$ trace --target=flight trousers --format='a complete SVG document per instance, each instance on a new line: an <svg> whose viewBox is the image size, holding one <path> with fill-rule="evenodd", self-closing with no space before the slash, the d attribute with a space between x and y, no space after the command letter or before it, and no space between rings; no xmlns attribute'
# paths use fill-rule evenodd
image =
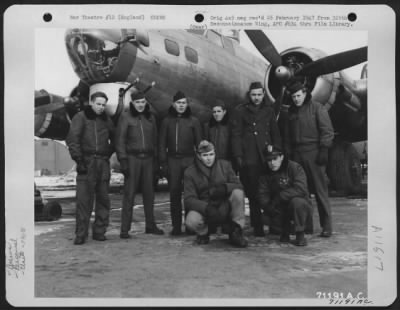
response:
<svg viewBox="0 0 400 310"><path fill-rule="evenodd" d="M183 184L184 172L187 167L193 164L194 160L194 156L176 157L168 156L168 181L170 197L170 211L173 229L173 230L177 231L181 231L182 221L182 200Z"/></svg>
<svg viewBox="0 0 400 310"><path fill-rule="evenodd" d="M294 228L295 232L300 232L313 233L313 229L312 208L311 203L305 199L300 197L295 197L288 202L284 203L280 206L282 211L281 216L282 232L289 234L291 231L291 221L294 221Z"/></svg>
<svg viewBox="0 0 400 310"><path fill-rule="evenodd" d="M128 233L131 229L133 209L136 194L140 184L142 191L145 219L146 228L152 228L155 226L154 213L154 191L153 174L154 156L142 156L139 154L134 155L132 154L128 154L128 163L129 175L124 181L124 191L121 216L121 233Z"/></svg>
<svg viewBox="0 0 400 310"><path fill-rule="evenodd" d="M331 233L332 231L332 221L331 210L328 193L328 187L325 174L326 166L321 166L316 163L317 158L319 150L316 148L306 151L301 151L295 150L293 159L301 165L305 171L307 178L308 187L310 192L315 194L318 209L320 225L322 230Z"/></svg>
<svg viewBox="0 0 400 310"><path fill-rule="evenodd" d="M243 185L245 193L249 201L250 217L250 225L253 227L258 227L263 226L262 211L257 199L257 195L259 183L259 179L263 171L261 164L257 165L255 164L253 165L246 165L241 168L239 174L241 182Z"/></svg>
<svg viewBox="0 0 400 310"><path fill-rule="evenodd" d="M92 231L93 235L104 235L108 226L109 222L110 201L109 196L110 167L108 158L104 157L98 157L93 155L84 158L88 170L87 174L76 175L76 228L75 233L77 237L87 238L91 215L95 205L95 218L92 227Z"/></svg>
<svg viewBox="0 0 400 310"><path fill-rule="evenodd" d="M243 230L245 223L245 215L244 211L245 209L244 194L243 190L239 189L234 189L228 199L228 203L230 204L230 212L229 216L230 220L240 225ZM186 216L185 223L186 227L193 231L198 235L206 235L208 232L208 227L206 219L203 215L196 211L192 211L194 210L188 212Z"/></svg>

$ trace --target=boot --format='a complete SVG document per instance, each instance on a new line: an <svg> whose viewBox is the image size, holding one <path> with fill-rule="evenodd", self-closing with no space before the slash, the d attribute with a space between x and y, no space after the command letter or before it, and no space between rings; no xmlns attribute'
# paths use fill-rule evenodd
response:
<svg viewBox="0 0 400 310"><path fill-rule="evenodd" d="M131 237L131 235L127 232L121 232L120 234L120 238L123 239L130 239Z"/></svg>
<svg viewBox="0 0 400 310"><path fill-rule="evenodd" d="M302 232L296 232L296 238L294 244L297 246L306 246L307 244L307 242L304 235L304 234L303 230Z"/></svg>
<svg viewBox="0 0 400 310"><path fill-rule="evenodd" d="M287 233L282 233L280 237L280 242L283 243L289 243L290 241L290 235Z"/></svg>
<svg viewBox="0 0 400 310"><path fill-rule="evenodd" d="M232 222L232 231L229 235L229 240L231 244L242 248L247 247L248 243L247 239L243 236L243 232L242 229L239 224Z"/></svg>
<svg viewBox="0 0 400 310"><path fill-rule="evenodd" d="M177 236L182 235L182 231L181 228L179 228L173 227L172 232L171 230L170 235L175 236Z"/></svg>
<svg viewBox="0 0 400 310"><path fill-rule="evenodd" d="M208 244L210 240L209 235L207 234L205 235L197 235L196 241L198 245Z"/></svg>
<svg viewBox="0 0 400 310"><path fill-rule="evenodd" d="M103 234L93 234L92 239L98 241L105 241L106 239L105 235Z"/></svg>
<svg viewBox="0 0 400 310"><path fill-rule="evenodd" d="M75 245L80 245L85 243L85 238L80 236L76 236L74 242Z"/></svg>
<svg viewBox="0 0 400 310"><path fill-rule="evenodd" d="M147 234L163 235L164 233L164 231L163 230L159 228L154 224L154 226L152 227L146 227L145 232Z"/></svg>
<svg viewBox="0 0 400 310"><path fill-rule="evenodd" d="M186 227L185 230L185 234L188 235L195 235L196 233L192 230Z"/></svg>
<svg viewBox="0 0 400 310"><path fill-rule="evenodd" d="M323 230L320 234L319 236L324 238L328 238L331 237L332 233L329 231Z"/></svg>
<svg viewBox="0 0 400 310"><path fill-rule="evenodd" d="M259 225L259 224L255 226L254 227L254 236L259 237L264 237L265 235L265 234L264 230L263 225Z"/></svg>

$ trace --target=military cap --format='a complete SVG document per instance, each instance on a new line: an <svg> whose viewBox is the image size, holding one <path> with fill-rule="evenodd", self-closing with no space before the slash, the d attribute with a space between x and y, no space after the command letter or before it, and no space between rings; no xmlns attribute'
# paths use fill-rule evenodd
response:
<svg viewBox="0 0 400 310"><path fill-rule="evenodd" d="M214 150L216 150L215 149L214 145L210 142L206 140L202 140L199 144L197 148L197 152L200 153L198 154L210 152Z"/></svg>
<svg viewBox="0 0 400 310"><path fill-rule="evenodd" d="M141 91L137 91L139 92L132 92L131 95L131 100L133 101L141 99L144 99L145 97L144 93Z"/></svg>
<svg viewBox="0 0 400 310"><path fill-rule="evenodd" d="M300 90L304 89L305 87L305 85L299 81L294 81L296 82L291 83L287 86L287 90L288 90L290 94L293 94Z"/></svg>
<svg viewBox="0 0 400 310"><path fill-rule="evenodd" d="M255 89L259 89L262 88L263 90L263 87L261 83L259 82L252 82L250 85L249 90Z"/></svg>
<svg viewBox="0 0 400 310"><path fill-rule="evenodd" d="M264 150L264 155L267 161L275 158L278 156L283 154L282 150L279 147L271 145L267 145Z"/></svg>
<svg viewBox="0 0 400 310"><path fill-rule="evenodd" d="M212 104L212 108L216 107L220 107L225 110L226 110L226 103L225 105L224 101L218 99Z"/></svg>
<svg viewBox="0 0 400 310"><path fill-rule="evenodd" d="M181 99L186 98L185 94L181 91L179 89L175 95L174 94L173 101L175 102Z"/></svg>
<svg viewBox="0 0 400 310"><path fill-rule="evenodd" d="M92 101L96 100L94 99L100 97L106 99L104 100L108 101L108 97L107 96L104 92L98 91L94 93L93 93L90 98L91 102Z"/></svg>

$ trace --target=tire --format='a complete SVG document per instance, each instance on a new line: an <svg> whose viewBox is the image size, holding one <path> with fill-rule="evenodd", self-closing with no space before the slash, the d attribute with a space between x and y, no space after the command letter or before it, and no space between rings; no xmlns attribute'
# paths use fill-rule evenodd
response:
<svg viewBox="0 0 400 310"><path fill-rule="evenodd" d="M330 185L332 189L344 195L357 194L361 191L362 169L359 156L356 150L352 144L347 142L336 142L329 152L329 160L327 172L330 181Z"/></svg>
<svg viewBox="0 0 400 310"><path fill-rule="evenodd" d="M61 216L62 212L62 209L59 203L54 201L50 202L49 201L46 205L45 203L42 213L43 220L48 221L58 220Z"/></svg>

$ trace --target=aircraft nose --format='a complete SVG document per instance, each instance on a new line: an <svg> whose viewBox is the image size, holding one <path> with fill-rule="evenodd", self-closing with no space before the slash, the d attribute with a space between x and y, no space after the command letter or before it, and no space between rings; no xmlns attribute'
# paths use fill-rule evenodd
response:
<svg viewBox="0 0 400 310"><path fill-rule="evenodd" d="M74 70L80 78L90 84L104 82L124 81L132 68L127 66L132 65L136 55L136 47L125 40L122 30L116 29L70 29L66 31L65 40L68 54L72 63ZM127 62L127 54L130 56Z"/></svg>

